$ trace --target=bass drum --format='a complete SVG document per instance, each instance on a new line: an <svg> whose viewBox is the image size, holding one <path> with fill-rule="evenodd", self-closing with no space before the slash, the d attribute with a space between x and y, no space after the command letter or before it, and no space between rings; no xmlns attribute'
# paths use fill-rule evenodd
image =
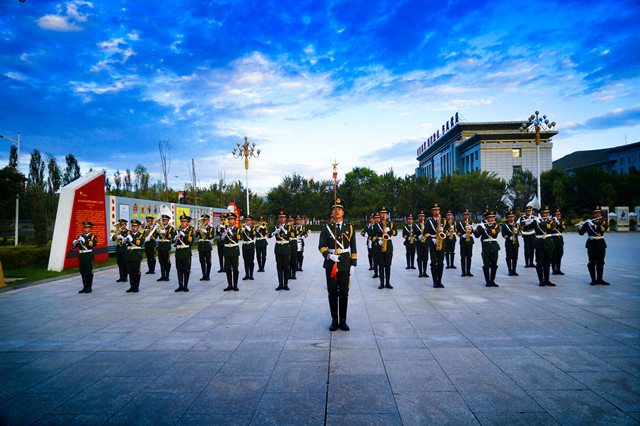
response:
<svg viewBox="0 0 640 426"><path fill-rule="evenodd" d="M304 240L302 238L298 238L297 243L297 248L298 252L302 252L304 248Z"/></svg>

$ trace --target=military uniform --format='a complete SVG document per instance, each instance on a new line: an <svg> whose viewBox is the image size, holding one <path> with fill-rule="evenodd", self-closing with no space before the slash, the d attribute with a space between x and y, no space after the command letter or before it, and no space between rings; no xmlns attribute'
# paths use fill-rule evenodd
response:
<svg viewBox="0 0 640 426"><path fill-rule="evenodd" d="M525 221L523 232L533 230L536 237L536 268L540 286L555 286L555 284L549 281L550 265L555 247L552 235L554 231L557 223L551 217L541 218L534 217ZM546 207L539 212L542 213L549 213L548 207Z"/></svg>
<svg viewBox="0 0 640 426"><path fill-rule="evenodd" d="M294 218L291 216L289 216L288 221L288 226L291 231L289 243L290 250L289 259L289 280L296 280L297 262L298 240L299 235L298 230L294 225Z"/></svg>
<svg viewBox="0 0 640 426"><path fill-rule="evenodd" d="M83 232L72 244L72 249L78 249L79 253L79 272L80 272L83 284L83 288L77 293L92 293L93 271L92 273L94 256L92 250L97 244L97 236L90 232L94 224L88 221L83 221Z"/></svg>
<svg viewBox="0 0 640 426"><path fill-rule="evenodd" d="M154 218L153 216L146 216L147 221L144 230L147 237L145 238L144 249L147 262L148 270L145 274L155 274L156 256L156 242L153 222Z"/></svg>
<svg viewBox="0 0 640 426"><path fill-rule="evenodd" d="M256 231L254 226L245 223L241 228L242 234L242 254L245 272L244 280L254 280L253 273L254 268ZM251 216L247 215L244 221L253 220Z"/></svg>
<svg viewBox="0 0 640 426"><path fill-rule="evenodd" d="M532 207L528 205L525 209L525 215L520 217L518 220L518 224L521 230L521 233L524 245L524 250L525 268L537 267L534 264L534 256L536 249L536 235L535 231L531 229L525 230L524 226L526 221L530 221L533 217L532 212Z"/></svg>
<svg viewBox="0 0 640 426"><path fill-rule="evenodd" d="M404 243L406 250L406 259L407 265L405 269L415 269L414 263L416 250L416 236L417 234L415 225L413 222L413 215L410 214L407 219L411 219L411 223L407 223L403 228L403 235Z"/></svg>
<svg viewBox="0 0 640 426"><path fill-rule="evenodd" d="M130 288L125 292L139 292L139 287L141 274L140 271L140 266L142 259L142 254L144 243L144 235L138 227L138 231L133 231L134 226L140 226L140 222L136 219L131 220L132 229L124 240L123 245L128 250L125 256L126 262L126 266L129 277Z"/></svg>
<svg viewBox="0 0 640 426"><path fill-rule="evenodd" d="M297 266L296 270L301 272L303 271L302 267L304 258L304 252L305 240L308 236L308 231L305 225L297 222L302 222L302 218L299 214L296 218L296 231L298 243L297 258Z"/></svg>
<svg viewBox="0 0 640 426"><path fill-rule="evenodd" d="M601 216L601 210L600 206L596 206L592 211L592 219L584 221L578 224L578 231L580 235L586 234L588 237L585 247L587 248L588 256L588 268L591 279L590 285L609 285L609 283L603 280L603 271L607 245L604 238L604 234L609 228L607 219Z"/></svg>
<svg viewBox="0 0 640 426"><path fill-rule="evenodd" d="M275 246L274 251L278 276L278 280L279 284L276 290L289 290L288 284L290 261L290 239L292 235L292 229L288 224L277 223L268 235L268 238L275 237ZM280 210L278 218L286 218L286 213Z"/></svg>
<svg viewBox="0 0 640 426"><path fill-rule="evenodd" d="M217 226L215 235L217 239L217 252L219 260L219 268L218 273L225 273L224 258L224 244L221 244L220 237L226 226L227 213L223 213L221 216L221 223Z"/></svg>
<svg viewBox="0 0 640 426"><path fill-rule="evenodd" d="M185 227L181 227L176 230L176 234L174 238L174 244L176 248L175 252L176 268L178 279L178 287L174 292L181 292L179 291L189 292L188 283L190 275L192 255L191 244L193 243L195 236L195 232L192 226L188 225ZM191 218L190 216L184 214L180 216L181 225L190 222Z"/></svg>
<svg viewBox="0 0 640 426"><path fill-rule="evenodd" d="M325 268L329 304L332 321L329 331L335 331L338 327L347 332L349 328L346 322L348 303L348 295L350 283L350 277L357 263L357 253L355 233L353 225L346 223L339 218L337 222L333 221L322 228L320 235L318 248L324 259L323 267ZM345 206L344 200L336 199L331 204L331 210L340 209L344 212Z"/></svg>
<svg viewBox="0 0 640 426"><path fill-rule="evenodd" d="M159 226L155 233L157 236L158 247L157 245L158 255L158 261L160 265L161 273L161 277L155 281L169 281L169 276L171 268L170 254L171 250L171 244L176 234L175 228L167 222L167 225ZM169 215L162 215L161 218L162 222L170 220Z"/></svg>
<svg viewBox="0 0 640 426"><path fill-rule="evenodd" d="M462 272L461 276L473 277L473 275L470 271L474 244L474 235L472 229L472 223L469 221L470 211L468 208L462 212L463 220L456 222L456 233L460 239L459 244L460 248L461 268Z"/></svg>
<svg viewBox="0 0 640 426"><path fill-rule="evenodd" d="M220 237L220 241L223 245L224 263L227 280L227 287L222 291L239 291L238 285L239 271L240 243L242 240L242 233L240 228L235 226L235 222L233 226L230 224L226 226ZM228 213L227 218L231 221L236 219L236 215L233 213Z"/></svg>
<svg viewBox="0 0 640 426"><path fill-rule="evenodd" d="M371 237L373 233L373 228L375 224L374 214L369 214L369 224L361 230L361 235L366 238L366 242L367 250L369 265L369 270L374 270L374 255L372 250ZM376 272L377 275L377 269Z"/></svg>
<svg viewBox="0 0 640 426"><path fill-rule="evenodd" d="M445 232L447 236L444 242L444 250L446 262L446 269L457 269L454 263L456 242L457 242L456 233L455 231L456 223L453 219L452 211L448 210L445 216L449 226Z"/></svg>
<svg viewBox="0 0 640 426"><path fill-rule="evenodd" d="M429 235L426 231L425 212L421 210L418 214L418 223L415 224L417 236L416 239L416 247L419 276L429 278L427 271L427 265L429 257L428 242Z"/></svg>
<svg viewBox="0 0 640 426"><path fill-rule="evenodd" d="M516 271L517 261L518 259L519 245L520 225L514 221L511 225L508 221L502 224L502 235L505 239L505 247L506 261L508 269L508 276L516 276L520 275ZM515 217L513 211L509 211L507 214L507 220Z"/></svg>
<svg viewBox="0 0 640 426"><path fill-rule="evenodd" d="M496 222L491 222L487 220L486 221L476 226L474 233L476 237L481 239L482 248L483 272L485 279L486 287L500 287L495 282L495 278L498 266L497 264L500 247L498 241L498 237L500 234L500 225ZM491 211L485 212L485 219L491 218L495 218L495 212Z"/></svg>
<svg viewBox="0 0 640 426"><path fill-rule="evenodd" d="M201 281L210 281L210 273L212 265L212 246L216 229L209 225L210 216L206 214L203 214L200 220L208 222L206 226L201 226L197 233L199 239L198 244L198 248L199 260L202 274Z"/></svg>
<svg viewBox="0 0 640 426"><path fill-rule="evenodd" d="M563 233L566 229L566 225L564 221L561 217L561 213L558 208L554 213L554 219L556 222L556 226L555 233L553 233L554 249L554 253L553 258L551 262L552 271L552 275L565 275L561 270L561 263L564 252L564 244Z"/></svg>
<svg viewBox="0 0 640 426"><path fill-rule="evenodd" d="M392 289L393 287L390 283L390 276L393 253L393 245L391 237L396 236L397 232L393 223L382 217L383 215L388 213L387 208L383 206L379 211L381 218L380 222L377 223L374 229L374 236L372 239L372 243L379 246L377 250L379 274L380 282L379 289L387 288ZM385 244L385 240L383 237L386 233L388 237Z"/></svg>
<svg viewBox="0 0 640 426"><path fill-rule="evenodd" d="M446 238L446 234L442 240L442 244L438 244L439 237L438 236L445 233L449 228L449 224L447 220L442 218L442 217L438 212L438 217L433 217L427 220L425 226L425 235L429 235L427 242L431 258L431 264L430 264L434 288L445 288L441 281L444 267L444 241ZM436 202L431 210L432 212L440 210L440 206Z"/></svg>
<svg viewBox="0 0 640 426"><path fill-rule="evenodd" d="M120 219L118 222L118 230L113 233L111 237L112 241L116 241L116 260L119 271L119 277L115 282L127 282L127 271L126 258L127 248L123 244L124 239L128 236L129 230L125 227L128 221L124 219Z"/></svg>
<svg viewBox="0 0 640 426"><path fill-rule="evenodd" d="M258 220L260 224L255 228L256 234L256 255L258 266L258 272L264 272L264 266L265 268L267 250L268 242L267 240L268 236L268 231L266 222L264 218L260 217Z"/></svg>

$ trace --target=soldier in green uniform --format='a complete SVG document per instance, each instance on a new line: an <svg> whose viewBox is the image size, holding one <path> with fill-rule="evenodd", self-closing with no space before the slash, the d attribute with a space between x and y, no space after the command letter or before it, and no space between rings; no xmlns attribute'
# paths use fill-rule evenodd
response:
<svg viewBox="0 0 640 426"><path fill-rule="evenodd" d="M414 223L413 215L411 213L407 218L407 224L403 228L403 235L404 243L406 250L406 259L407 265L405 269L415 269L414 262L415 258L416 246L416 231Z"/></svg>
<svg viewBox="0 0 640 426"><path fill-rule="evenodd" d="M280 211L278 215L278 222L267 236L270 238L275 236L275 246L274 251L278 276L278 280L279 284L275 291L284 290L289 290L288 284L290 261L290 246L289 242L292 234L292 228L286 224L287 215L284 211Z"/></svg>
<svg viewBox="0 0 640 426"><path fill-rule="evenodd" d="M520 227L515 221L515 215L513 211L509 211L506 216L508 221L502 224L502 235L505 239L505 245L506 261L508 269L508 276L519 276L516 270L519 248L519 243Z"/></svg>
<svg viewBox="0 0 640 426"><path fill-rule="evenodd" d="M118 227L116 231L112 234L111 239L116 242L116 261L118 266L119 272L119 277L115 282L127 282L127 269L125 256L127 252L127 248L123 244L124 239L125 239L129 232L127 225L128 221L125 219L120 219L118 222Z"/></svg>
<svg viewBox="0 0 640 426"><path fill-rule="evenodd" d="M267 221L261 216L258 220L259 224L255 229L256 233L256 254L258 266L258 272L264 272L264 266L265 268L268 240L267 242L268 234Z"/></svg>
<svg viewBox="0 0 640 426"><path fill-rule="evenodd" d="M587 234L588 238L585 245L588 253L588 268L591 279L590 285L610 285L610 283L603 280L603 274L604 262L607 246L604 237L605 232L609 230L608 221L602 216L602 212L600 206L596 206L591 210L592 218L577 224L579 235Z"/></svg>
<svg viewBox="0 0 640 426"><path fill-rule="evenodd" d="M466 209L462 211L462 220L456 223L456 232L460 240L459 244L460 250L462 277L473 277L473 275L470 271L473 251L474 239L472 224L470 220L470 209Z"/></svg>
<svg viewBox="0 0 640 426"><path fill-rule="evenodd" d="M440 214L440 207L437 202L431 207L432 217L426 221L425 231L425 235L428 235L428 245L431 258L431 269L434 288L445 288L441 281L444 267L444 241L446 238L446 232L449 228L449 224L447 220L442 218Z"/></svg>
<svg viewBox="0 0 640 426"><path fill-rule="evenodd" d="M176 248L175 252L176 268L178 279L178 288L173 291L177 292L189 292L188 285L190 275L192 254L191 247L195 236L195 232L192 226L190 225L191 217L183 213L179 218L180 222L180 226L176 232L174 239L174 244Z"/></svg>
<svg viewBox="0 0 640 426"><path fill-rule="evenodd" d="M539 286L556 286L549 280L550 268L550 264L553 254L555 248L555 244L551 235L555 232L556 223L550 216L550 212L549 208L545 206L540 212L540 218L534 217L525 220L523 232L533 230L536 238L536 250L535 254L536 260L536 268L539 280Z"/></svg>
<svg viewBox="0 0 640 426"><path fill-rule="evenodd" d="M500 247L497 239L500 234L500 225L495 222L495 212L491 211L484 212L485 221L477 225L474 232L476 237L481 239L482 248L483 270L486 287L500 287L495 282L495 278L498 266L497 264Z"/></svg>
<svg viewBox="0 0 640 426"><path fill-rule="evenodd" d="M455 229L456 223L453 219L453 215L451 210L448 210L445 216L447 222L449 226L445 231L447 236L444 242L444 249L446 264L446 269L457 269L454 263L456 242L457 242Z"/></svg>
<svg viewBox="0 0 640 426"><path fill-rule="evenodd" d="M561 211L558 209L556 209L553 216L556 223L555 233L552 234L555 248L554 249L554 255L551 263L552 271L552 275L565 275L561 270L561 263L564 252L564 244L563 233L566 229L566 225L562 217Z"/></svg>
<svg viewBox="0 0 640 426"><path fill-rule="evenodd" d="M302 217L298 214L296 217L296 224L297 244L298 244L297 251L297 271L303 272L302 267L304 257L304 252L305 240L308 236L308 231L306 227L302 222Z"/></svg>
<svg viewBox="0 0 640 426"><path fill-rule="evenodd" d="M97 236L91 233L93 223L89 221L83 221L83 232L72 243L72 249L78 249L79 253L79 269L84 287L77 293L92 293L92 288L93 275L92 271L94 257L92 249L97 245Z"/></svg>
<svg viewBox="0 0 640 426"><path fill-rule="evenodd" d="M221 244L220 238L227 225L227 213L221 213L221 219L219 224L216 228L216 232L215 234L217 238L217 254L218 254L220 269L216 272L221 273L227 272L224 265L224 244Z"/></svg>
<svg viewBox="0 0 640 426"><path fill-rule="evenodd" d="M290 250L289 261L289 280L296 280L297 260L297 256L298 244L297 246L298 231L294 223L294 218L290 215L288 218L288 225L291 232L289 243Z"/></svg>
<svg viewBox="0 0 640 426"><path fill-rule="evenodd" d="M215 230L210 224L210 216L204 213L201 217L201 225L196 235L199 237L198 247L199 261L201 266L202 276L199 281L210 281L210 273L212 265L212 247L215 231Z"/></svg>
<svg viewBox="0 0 640 426"><path fill-rule="evenodd" d="M393 222L387 220L388 209L384 206L379 209L380 221L376 225L374 232L374 236L372 240L373 244L377 244L379 246L377 250L379 271L380 284L378 288L381 289L385 288L393 289L390 283L390 276L393 253L393 248L392 237L398 235Z"/></svg>
<svg viewBox="0 0 640 426"><path fill-rule="evenodd" d="M239 246L242 236L240 228L236 227L236 221L237 217L235 213L229 213L227 216L228 225L225 227L220 236L220 241L224 246L224 263L228 286L222 291L239 291L238 285L239 269L239 264L240 250Z"/></svg>
<svg viewBox="0 0 640 426"><path fill-rule="evenodd" d="M334 221L324 226L320 234L318 248L324 259L323 267L325 268L329 304L332 321L329 330L334 332L338 327L347 332L349 327L346 321L347 317L348 297L351 276L357 263L357 254L355 233L353 225L344 222L343 217L346 204L343 199L337 199L330 203Z"/></svg>
<svg viewBox="0 0 640 426"><path fill-rule="evenodd" d="M165 214L161 215L161 226L159 226L155 232L157 234L158 250L158 261L160 265L161 273L161 277L155 281L169 281L169 276L171 268L170 255L172 242L175 237L175 228L169 224L170 216Z"/></svg>
<svg viewBox="0 0 640 426"><path fill-rule="evenodd" d="M131 230L125 238L122 245L128 250L125 256L126 262L126 266L129 277L130 288L126 292L130 293L133 292L137 293L139 290L140 279L141 275L140 270L140 266L142 259L142 254L144 243L144 235L140 230L140 221L134 218L131 222Z"/></svg>
<svg viewBox="0 0 640 426"><path fill-rule="evenodd" d="M254 280L253 274L255 254L255 247L256 231L253 225L253 218L249 215L244 218L245 222L241 229L242 233L242 255L244 264L245 274L242 280Z"/></svg>
<svg viewBox="0 0 640 426"><path fill-rule="evenodd" d="M429 236L426 230L426 220L425 222L426 215L423 209L418 214L418 221L416 224L417 239L416 243L417 261L418 263L419 277L424 277L429 278L427 271L428 257L429 259L428 242Z"/></svg>
<svg viewBox="0 0 640 426"><path fill-rule="evenodd" d="M147 216L146 219L147 221L144 230L147 237L145 238L144 249L146 257L147 262L148 270L145 274L155 274L156 256L156 244L154 228L154 216Z"/></svg>
<svg viewBox="0 0 640 426"><path fill-rule="evenodd" d="M536 251L536 234L533 229L529 229L525 230L524 227L526 221L530 222L534 217L532 213L532 206L526 206L524 214L518 221L518 224L521 230L521 233L524 245L524 250L525 268L530 268L534 267L538 268L534 265L534 255Z"/></svg>
<svg viewBox="0 0 640 426"><path fill-rule="evenodd" d="M372 249L371 238L372 233L373 235L373 229L375 222L374 214L373 213L369 215L369 223L362 229L361 234L364 237L366 237L366 242L367 250L369 265L369 270L374 270L374 257Z"/></svg>
<svg viewBox="0 0 640 426"><path fill-rule="evenodd" d="M374 274L371 278L378 278L380 275L380 266L379 262L381 246L373 241L378 237L375 236L377 227L380 222L380 215L377 211L374 215L374 222L375 224L372 235L370 235L373 255L374 257Z"/></svg>

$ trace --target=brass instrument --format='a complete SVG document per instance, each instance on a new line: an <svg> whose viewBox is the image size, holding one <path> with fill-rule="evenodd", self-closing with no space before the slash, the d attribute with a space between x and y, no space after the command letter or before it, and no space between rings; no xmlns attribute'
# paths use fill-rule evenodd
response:
<svg viewBox="0 0 640 426"><path fill-rule="evenodd" d="M446 237L446 233L441 230L442 228L442 219L440 215L438 218L436 240L436 251L441 251L443 247L443 241Z"/></svg>
<svg viewBox="0 0 640 426"><path fill-rule="evenodd" d="M426 241L428 237L428 234L424 234L424 222L421 223L420 229L421 233L420 242L424 244Z"/></svg>
<svg viewBox="0 0 640 426"><path fill-rule="evenodd" d="M383 231L382 238L382 246L381 250L383 253L387 251L387 245L390 238L389 234L386 231L386 221L385 221L382 226L382 233Z"/></svg>
<svg viewBox="0 0 640 426"><path fill-rule="evenodd" d="M161 230L166 231L167 230L166 229L162 224L162 220L161 216L158 216L158 217L155 221L156 224L154 228L158 230ZM159 240L164 241L168 241L168 238L166 237L166 232L165 232L165 234L158 234L159 236Z"/></svg>
<svg viewBox="0 0 640 426"><path fill-rule="evenodd" d="M452 220L450 223L449 231L448 232L448 236L449 240L452 240L455 232L453 222Z"/></svg>
<svg viewBox="0 0 640 426"><path fill-rule="evenodd" d="M112 237L116 237L116 239L115 241L117 246L121 246L122 244L122 240L117 238L118 235L122 235L122 229L120 228L120 224L121 223L117 222L112 225L114 228L111 233Z"/></svg>
<svg viewBox="0 0 640 426"><path fill-rule="evenodd" d="M469 221L465 221L465 240L466 242L470 242L472 229L468 222Z"/></svg>
<svg viewBox="0 0 640 426"><path fill-rule="evenodd" d="M409 242L412 246L414 244L414 240L415 240L413 229L414 229L412 224L411 228Z"/></svg>
<svg viewBox="0 0 640 426"><path fill-rule="evenodd" d="M517 225L514 220L514 222L511 226L512 238L512 244L514 244L514 246L517 242L517 236L518 234Z"/></svg>

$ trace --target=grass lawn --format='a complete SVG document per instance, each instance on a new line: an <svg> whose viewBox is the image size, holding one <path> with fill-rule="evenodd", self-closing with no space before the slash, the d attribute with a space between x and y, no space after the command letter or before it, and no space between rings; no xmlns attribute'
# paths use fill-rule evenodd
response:
<svg viewBox="0 0 640 426"><path fill-rule="evenodd" d="M10 286L37 281L55 277L77 273L79 272L79 268L72 268L58 272L54 271L48 271L46 262L42 264L36 265L26 268L4 271L5 279L7 286ZM116 264L116 257L110 257L108 261L94 264L94 269L102 267ZM20 278L9 282L6 281L7 278Z"/></svg>

